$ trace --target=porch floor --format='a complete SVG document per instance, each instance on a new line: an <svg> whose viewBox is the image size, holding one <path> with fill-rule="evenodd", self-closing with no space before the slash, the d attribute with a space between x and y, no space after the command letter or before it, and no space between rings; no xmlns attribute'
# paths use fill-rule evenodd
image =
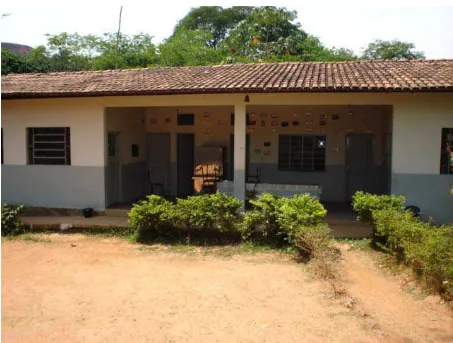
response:
<svg viewBox="0 0 453 343"><path fill-rule="evenodd" d="M21 218L23 223L37 227L49 227L53 228L70 227L83 229L84 228L110 228L108 227L124 228L128 228L127 208L110 210L111 214L107 210L105 215L88 218L81 216L25 216ZM339 238L363 238L371 235L371 227L358 221L351 211L347 211L341 207L335 210L332 206L326 218L326 222L332 230L334 237ZM342 208L342 211L338 210Z"/></svg>
<svg viewBox="0 0 453 343"><path fill-rule="evenodd" d="M110 227L127 228L128 226L128 217L114 216L94 216L90 218L86 218L81 216L28 216L26 217L21 217L21 221L25 224L32 225L38 227L59 227L66 224L75 228L106 228Z"/></svg>

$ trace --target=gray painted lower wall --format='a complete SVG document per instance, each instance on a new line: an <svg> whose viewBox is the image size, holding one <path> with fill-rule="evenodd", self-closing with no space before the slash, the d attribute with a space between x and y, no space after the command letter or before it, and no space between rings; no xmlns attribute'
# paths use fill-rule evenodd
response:
<svg viewBox="0 0 453 343"><path fill-rule="evenodd" d="M65 208L75 208L79 209L87 207L91 207L97 210L105 210L105 194L104 167L55 166L25 165L2 165L2 180L1 203L20 204L34 206Z"/></svg>
<svg viewBox="0 0 453 343"><path fill-rule="evenodd" d="M405 196L407 205L415 205L421 208L423 217L433 217L436 224L444 224L453 223L453 196L449 191L453 182L453 175L432 175L410 174L392 174L392 194L401 195Z"/></svg>
<svg viewBox="0 0 453 343"><path fill-rule="evenodd" d="M122 165L122 169L121 173L122 183L121 202L127 202L134 201L142 197L146 194L147 184L147 162L139 162L135 163Z"/></svg>

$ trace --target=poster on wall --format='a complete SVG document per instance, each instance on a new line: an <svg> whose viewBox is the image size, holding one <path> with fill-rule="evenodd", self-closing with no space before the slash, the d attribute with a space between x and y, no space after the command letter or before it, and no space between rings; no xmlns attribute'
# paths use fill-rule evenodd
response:
<svg viewBox="0 0 453 343"><path fill-rule="evenodd" d="M272 113L271 116L272 119L277 119L278 118L278 114L276 113Z"/></svg>
<svg viewBox="0 0 453 343"><path fill-rule="evenodd" d="M324 126L327 124L327 116L325 114L321 114L320 117L319 121L319 125Z"/></svg>

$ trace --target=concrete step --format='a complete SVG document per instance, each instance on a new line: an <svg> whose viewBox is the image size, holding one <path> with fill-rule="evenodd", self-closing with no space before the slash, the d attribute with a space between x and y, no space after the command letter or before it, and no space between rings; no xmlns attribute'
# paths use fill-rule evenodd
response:
<svg viewBox="0 0 453 343"><path fill-rule="evenodd" d="M119 208L117 209L107 209L105 210L105 214L106 216L115 217L128 217L128 212L129 214L130 209L127 209Z"/></svg>

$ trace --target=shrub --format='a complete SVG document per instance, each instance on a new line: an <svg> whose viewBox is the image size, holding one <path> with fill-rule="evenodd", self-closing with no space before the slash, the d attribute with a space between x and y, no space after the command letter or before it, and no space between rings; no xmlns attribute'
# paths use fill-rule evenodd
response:
<svg viewBox="0 0 453 343"><path fill-rule="evenodd" d="M1 206L1 236L13 235L18 234L22 232L23 225L18 216L24 211L24 206L19 205L19 206L3 204Z"/></svg>
<svg viewBox="0 0 453 343"><path fill-rule="evenodd" d="M332 240L328 226L324 224L317 224L319 225L305 226L301 226L293 232L292 237L292 243L299 251L302 255L308 257L312 257L328 248Z"/></svg>
<svg viewBox="0 0 453 343"><path fill-rule="evenodd" d="M294 236L301 228L313 226L316 227L324 222L327 211L319 201L308 194L296 195L294 197L282 199L280 207L277 216L277 222L283 230L290 243Z"/></svg>
<svg viewBox="0 0 453 343"><path fill-rule="evenodd" d="M416 218L409 212L402 213L393 209L386 209L373 212L373 219L378 234L386 238L386 242L385 249L397 256L400 262L404 262L412 267L415 273L425 281L428 287L439 293L448 300L453 300L453 227L436 227L422 222Z"/></svg>
<svg viewBox="0 0 453 343"><path fill-rule="evenodd" d="M168 201L157 195L149 195L146 199L134 205L129 213L129 223L135 231L135 239L139 242L143 242L150 239L154 239L161 235L165 234L171 227L174 212L173 209L173 205Z"/></svg>
<svg viewBox="0 0 453 343"><path fill-rule="evenodd" d="M204 231L208 230L222 232L236 232L239 220L239 210L241 206L241 202L235 198L218 192L215 194L210 194L190 196L185 199L177 199L174 218L178 222L183 224L187 230L200 230Z"/></svg>
<svg viewBox="0 0 453 343"><path fill-rule="evenodd" d="M282 231L280 226L277 221L278 214L281 205L282 199L274 195L268 193L264 193L256 199L249 201L253 209L245 213L241 226L242 239L257 239L270 241L276 243L282 240Z"/></svg>
<svg viewBox="0 0 453 343"><path fill-rule="evenodd" d="M405 202L405 198L403 196L383 195L378 195L374 194L366 193L362 191L357 191L353 196L353 210L358 214L358 219L364 222L372 222L372 212L378 210L389 208L402 212L404 207Z"/></svg>

